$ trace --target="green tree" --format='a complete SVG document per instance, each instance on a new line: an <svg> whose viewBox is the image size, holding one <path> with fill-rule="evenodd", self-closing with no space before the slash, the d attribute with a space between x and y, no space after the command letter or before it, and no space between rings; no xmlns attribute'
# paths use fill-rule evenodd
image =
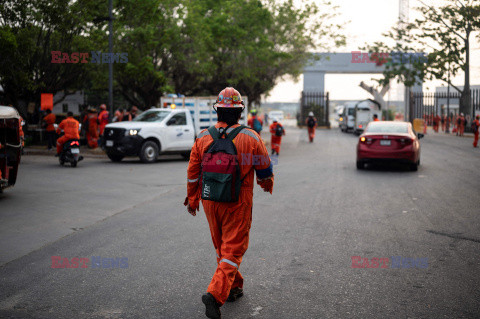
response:
<svg viewBox="0 0 480 319"><path fill-rule="evenodd" d="M6 102L19 107L19 111L25 116L25 107L28 102L34 102L39 106L40 98L40 93L54 93L67 89L73 90L81 88L87 79L88 69L84 63L52 63L51 51L74 52L84 52L89 50L89 39L83 35L88 33L93 26L85 21L91 21L91 16L100 5L93 1L72 2L67 0L52 1L42 0L25 1L5 0L0 7L0 84L4 87Z"/></svg>
<svg viewBox="0 0 480 319"><path fill-rule="evenodd" d="M461 94L460 111L466 114L471 114L470 73L470 41L473 33L480 30L480 0L448 0L442 6L433 7L421 2L423 6L416 9L421 12L422 18L418 19L402 28L395 28L384 35L389 39L395 41L395 45L389 45L383 42L378 42L366 47L371 52L428 52L426 61L415 59L406 64L399 61L395 62L389 57L384 74L384 78L380 82L384 84L395 78L407 86L412 86L416 83L420 83L426 80L441 80L447 83ZM460 89L451 82L451 78L460 73L464 71L464 88Z"/></svg>

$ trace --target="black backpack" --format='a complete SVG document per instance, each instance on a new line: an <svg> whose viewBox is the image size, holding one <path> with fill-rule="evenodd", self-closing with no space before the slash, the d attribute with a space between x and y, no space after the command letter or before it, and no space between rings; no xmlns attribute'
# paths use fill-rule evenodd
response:
<svg viewBox="0 0 480 319"><path fill-rule="evenodd" d="M479 129L479 128L474 120L471 125L471 130L472 128L473 133L477 133Z"/></svg>
<svg viewBox="0 0 480 319"><path fill-rule="evenodd" d="M315 121L314 119L310 117L311 118L309 118L307 123L308 127L313 128L315 125Z"/></svg>
<svg viewBox="0 0 480 319"><path fill-rule="evenodd" d="M284 132L284 131L283 127L279 124L277 124L275 131L275 136L283 136Z"/></svg>
<svg viewBox="0 0 480 319"><path fill-rule="evenodd" d="M213 125L208 130L213 139L213 143L209 147L203 157L201 166L202 171L201 180L201 198L205 200L209 200L217 202L238 202L242 180L241 177L240 167L237 156L237 150L233 142L233 140L242 129L247 128L241 125L232 130L228 135L226 132L228 127L223 129L219 132ZM226 138L221 138L224 134Z"/></svg>

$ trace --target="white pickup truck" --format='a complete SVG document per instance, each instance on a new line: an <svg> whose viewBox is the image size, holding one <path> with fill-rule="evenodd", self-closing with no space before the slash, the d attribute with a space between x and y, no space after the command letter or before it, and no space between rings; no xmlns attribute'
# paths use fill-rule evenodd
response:
<svg viewBox="0 0 480 319"><path fill-rule="evenodd" d="M196 137L200 131L215 124L217 120L216 113L212 107L217 97L185 97L183 98L161 98L162 108L152 108L138 115L133 121L117 122L106 125L104 133L104 143L106 154L112 161L117 162L128 156L138 156L142 162L149 163L155 162L159 154L180 154L184 157L188 158ZM246 123L247 110L244 110L241 121L242 125Z"/></svg>

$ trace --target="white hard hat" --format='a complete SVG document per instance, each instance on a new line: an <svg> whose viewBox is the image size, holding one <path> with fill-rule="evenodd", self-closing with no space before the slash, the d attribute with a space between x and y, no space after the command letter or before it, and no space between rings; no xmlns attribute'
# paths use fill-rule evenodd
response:
<svg viewBox="0 0 480 319"><path fill-rule="evenodd" d="M309 112L308 116L314 116L314 113L313 112Z"/></svg>
<svg viewBox="0 0 480 319"><path fill-rule="evenodd" d="M278 122L278 118L277 117L273 117L272 120L274 122Z"/></svg>
<svg viewBox="0 0 480 319"><path fill-rule="evenodd" d="M464 116L464 113L459 114L462 116Z"/></svg>

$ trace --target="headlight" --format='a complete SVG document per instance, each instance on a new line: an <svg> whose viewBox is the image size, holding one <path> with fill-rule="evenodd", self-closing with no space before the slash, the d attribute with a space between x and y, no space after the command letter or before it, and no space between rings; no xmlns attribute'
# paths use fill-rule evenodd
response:
<svg viewBox="0 0 480 319"><path fill-rule="evenodd" d="M128 136L134 136L138 134L140 130L141 129L129 129L131 130L126 130L125 135Z"/></svg>

